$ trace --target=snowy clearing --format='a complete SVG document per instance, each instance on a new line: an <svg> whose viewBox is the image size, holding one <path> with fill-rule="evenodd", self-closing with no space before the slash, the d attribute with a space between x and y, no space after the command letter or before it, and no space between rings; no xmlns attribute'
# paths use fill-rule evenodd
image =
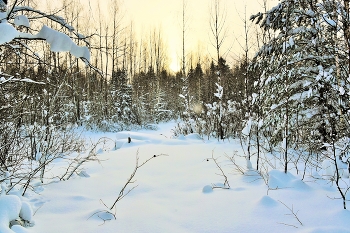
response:
<svg viewBox="0 0 350 233"><path fill-rule="evenodd" d="M234 141L219 142L215 140L210 141L199 139L197 135L188 135L175 140L171 138L171 124L162 124L159 131L148 131L109 133L86 133L85 136L95 140L102 136L108 137L116 141L119 149L114 150L113 142L97 149L100 162L88 162L80 172L81 176L76 175L70 180L53 183L35 188L36 193L30 193L24 198L33 206L35 226L26 229L26 232L146 232L301 232L350 232L349 211L343 210L341 200L331 199L339 196L335 188L328 181L308 177L308 182L302 182L298 176L276 170L270 171L269 190L263 179L258 176L254 170L246 171L246 175L241 175L234 172L234 168L224 154L232 156L235 150L239 155L241 151L239 143ZM140 163L155 155L163 155L151 160L137 171L135 178L136 182L128 187L138 186L116 205L116 219L105 211L112 205L134 168L137 150L140 158ZM224 181L223 177L216 175L220 172L211 159L212 153L228 177L231 189L211 189L212 185L220 186ZM65 162L58 160L47 174L52 175L61 169ZM244 158L235 161L243 167L247 166ZM132 139L131 144L126 143L128 136Z"/></svg>

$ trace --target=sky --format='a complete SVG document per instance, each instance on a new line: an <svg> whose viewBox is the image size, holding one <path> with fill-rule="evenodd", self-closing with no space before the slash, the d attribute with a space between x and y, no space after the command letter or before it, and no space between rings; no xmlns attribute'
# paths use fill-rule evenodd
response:
<svg viewBox="0 0 350 233"><path fill-rule="evenodd" d="M154 29L161 29L163 40L168 48L168 57L171 70L178 71L180 68L182 53L182 6L183 0L118 0L120 3L120 14L123 19L123 25L130 25L132 23L137 41L141 38L148 38L150 32ZM188 61L192 53L195 62L198 53L207 55L210 60L216 57L212 41L212 34L210 30L210 9L215 0L184 0L186 5L185 10L186 29L185 36L185 46L186 60ZM221 51L222 56L231 64L243 56L242 47L244 43L244 17L250 23L249 18L251 15L263 10L263 0L219 0L221 6L221 10L226 16L225 26L226 30L226 38ZM92 17L98 21L97 5L95 0L80 0L81 3L88 4L92 11ZM102 5L101 8L107 13L103 16L108 22L109 14L108 4L110 0L98 2ZM251 27L249 35L249 41L253 46L256 40L255 28ZM277 4L279 0L267 0L267 8L269 9ZM253 55L255 49L251 49Z"/></svg>
<svg viewBox="0 0 350 233"><path fill-rule="evenodd" d="M124 0L123 7L125 10L125 20L132 20L137 34L141 35L146 33L153 28L161 28L165 39L169 48L170 68L174 71L179 70L180 57L182 56L182 0ZM190 52L195 53L199 50L207 54L211 57L215 57L215 51L210 40L212 35L210 31L210 10L213 0L185 0L185 17L187 26L185 36L185 48L188 60ZM240 43L243 44L242 36L244 32L243 20L245 17L249 20L250 15L261 11L263 0L219 0L222 7L222 11L226 13L226 23L227 37L223 46L222 52L224 57L228 60L236 60L242 52ZM269 0L268 7L274 6L279 0ZM254 29L252 27L250 36L255 38L253 34Z"/></svg>

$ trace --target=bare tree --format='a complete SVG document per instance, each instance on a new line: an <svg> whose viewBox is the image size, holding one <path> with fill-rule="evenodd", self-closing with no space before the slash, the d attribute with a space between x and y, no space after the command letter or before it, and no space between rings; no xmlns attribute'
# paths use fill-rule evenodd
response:
<svg viewBox="0 0 350 233"><path fill-rule="evenodd" d="M109 6L111 18L112 23L111 48L112 52L111 50L112 58L111 56L112 64L112 68L111 66L112 71L115 71L118 66L119 51L120 47L119 45L120 35L124 28L121 27L121 21L123 17L120 15L119 0L110 0L110 4Z"/></svg>
<svg viewBox="0 0 350 233"><path fill-rule="evenodd" d="M186 1L184 0L182 2L182 72L183 76L186 76L186 62L185 45L185 34L187 25L186 14Z"/></svg>
<svg viewBox="0 0 350 233"><path fill-rule="evenodd" d="M220 58L221 54L220 50L224 42L227 37L227 33L226 22L227 13L222 7L219 0L212 0L212 2L210 8L210 27L213 39L212 44L215 48L216 52L216 57L218 63Z"/></svg>
<svg viewBox="0 0 350 233"><path fill-rule="evenodd" d="M244 82L245 104L245 115L248 116L247 122L251 122L253 120L252 117L252 102L251 104L252 98L252 84L251 86L252 81L250 75L249 62L250 64L249 55L249 54L253 45L252 44L250 40L249 42L251 28L251 24L249 24L249 22L247 18L247 6L245 6L244 16L240 16L244 26L244 33L243 38L244 42L242 44L238 39L237 41L244 53L243 63L244 67ZM251 158L251 145L252 129L253 128L249 127L248 135L245 135L247 138L246 142L247 146L247 159L250 160Z"/></svg>

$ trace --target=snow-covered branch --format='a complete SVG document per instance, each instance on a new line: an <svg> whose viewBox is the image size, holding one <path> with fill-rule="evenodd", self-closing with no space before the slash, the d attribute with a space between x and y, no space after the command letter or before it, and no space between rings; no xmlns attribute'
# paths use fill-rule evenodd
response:
<svg viewBox="0 0 350 233"><path fill-rule="evenodd" d="M85 46L79 46L73 41L71 37L66 34L53 29L45 25L44 24L38 34L34 34L21 32L16 29L15 26L23 26L30 29L29 19L24 15L17 15L16 13L25 11L35 13L59 24L64 28L68 30L70 33L74 34L76 38L84 40L86 44L89 44L85 40L85 36L75 32L73 27L66 22L65 19L59 16L46 13L32 8L28 6L15 6L16 2L12 8L9 12L0 12L0 45L11 42L15 39L40 40L45 40L50 46L50 50L54 52L70 52L74 56L78 58L85 58L82 60L86 63L90 61L90 53L89 49Z"/></svg>
<svg viewBox="0 0 350 233"><path fill-rule="evenodd" d="M75 44L69 36L61 32L55 30L44 25L40 31L36 34L25 33L17 31L11 24L7 23L0 23L0 45L11 42L15 39L23 39L42 40L46 40L47 43L50 44L50 50L54 52L70 52L74 56L78 58L84 58L89 61L90 59L90 54L89 49L85 46L79 46Z"/></svg>
<svg viewBox="0 0 350 233"><path fill-rule="evenodd" d="M48 14L44 12L34 9L28 6L17 6L13 8L13 13L22 12L24 11L36 13L57 23L61 25L65 28L72 32L75 30L74 27L73 27L66 22L64 18L61 17L56 15Z"/></svg>

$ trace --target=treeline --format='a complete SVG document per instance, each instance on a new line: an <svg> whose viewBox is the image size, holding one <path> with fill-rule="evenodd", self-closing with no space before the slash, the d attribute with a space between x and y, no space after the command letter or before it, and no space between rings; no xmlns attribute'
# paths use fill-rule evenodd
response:
<svg viewBox="0 0 350 233"><path fill-rule="evenodd" d="M16 122L18 126L37 123L41 125L53 125L63 127L70 125L84 126L90 129L97 129L109 131L128 129L139 126L143 127L150 124L182 118L186 109L182 95L187 94L190 109L196 109L197 115L204 110L207 103L213 103L218 99L215 95L217 88L218 78L225 89L224 101L235 99L238 103L244 101L244 78L240 70L245 69L243 63L231 70L224 59L220 59L219 67L213 61L209 69L203 70L200 63L190 69L186 78L182 73L172 74L168 70L163 70L157 75L151 66L147 72L136 73L131 79L126 70L118 69L112 73L111 77L107 79L97 71L76 67L59 66L51 70L47 68L47 62L40 63L33 67L15 64L9 55L6 59L7 65L3 69L4 73L15 73L18 78L15 82L4 82L0 87L3 94L1 98L2 105L1 116L3 120ZM28 78L34 82L27 82L23 79Z"/></svg>
<svg viewBox="0 0 350 233"><path fill-rule="evenodd" d="M51 125L62 127L69 125L77 125L92 129L111 131L142 127L163 121L183 118L187 108L196 108L197 115L207 110L207 104L211 104L216 101L215 95L219 78L220 84L226 89L222 101L233 100L241 105L235 108L241 109L247 95L247 91L252 92L251 86L247 89L246 76L242 70L247 70L246 60L242 59L236 66L230 67L224 59L218 55L219 61L208 59L193 59L186 61L186 68L175 74L169 70L166 45L163 41L161 29L153 29L146 38L136 39L132 25L124 26L120 18L120 3L114 0L107 3L111 14L109 20L103 19L99 5L98 10L100 14L93 17L97 22L91 22L83 5L73 2L64 1L60 13L64 17L67 24L72 25L79 36L73 38L78 45L86 44L91 50L91 60L89 66L83 66L82 62L68 53L61 53L51 52L48 43L35 40L15 40L10 44L1 46L0 63L2 73L22 79L28 78L34 82L6 82L0 86L4 94L1 101L5 107L1 108L1 117L8 122L14 122L17 126L39 124L47 127ZM40 20L34 20L36 13L29 12L28 18L33 17L31 28L17 27L20 31L34 33L43 23L70 36L70 31L61 25L47 18ZM186 95L188 103L186 105L180 95ZM28 6L37 7L35 1L30 1ZM250 86L254 82L250 80Z"/></svg>

